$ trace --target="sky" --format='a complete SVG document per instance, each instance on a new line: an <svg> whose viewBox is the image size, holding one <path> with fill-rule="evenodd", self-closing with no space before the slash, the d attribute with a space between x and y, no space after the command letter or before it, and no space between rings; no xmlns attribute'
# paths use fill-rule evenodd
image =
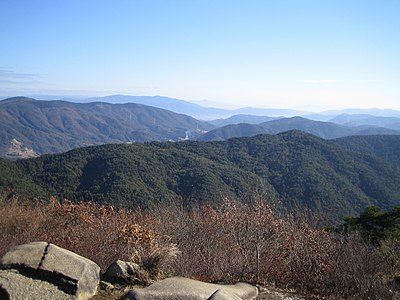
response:
<svg viewBox="0 0 400 300"><path fill-rule="evenodd" d="M363 108L374 107L400 109L400 0L161 0L0 0L0 17L2 21L0 28L0 95L5 96L41 94L95 96L115 94L140 95L160 95L192 101L205 101L222 103L229 107L249 106L274 108L321 109L354 107Z"/></svg>

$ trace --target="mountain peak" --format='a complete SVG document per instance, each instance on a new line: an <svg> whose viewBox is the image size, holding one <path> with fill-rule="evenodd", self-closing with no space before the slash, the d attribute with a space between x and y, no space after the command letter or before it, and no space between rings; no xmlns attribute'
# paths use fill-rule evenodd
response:
<svg viewBox="0 0 400 300"><path fill-rule="evenodd" d="M17 96L8 98L5 99L0 101L0 103L8 103L25 102L30 102L39 101L37 100L29 97L21 96Z"/></svg>

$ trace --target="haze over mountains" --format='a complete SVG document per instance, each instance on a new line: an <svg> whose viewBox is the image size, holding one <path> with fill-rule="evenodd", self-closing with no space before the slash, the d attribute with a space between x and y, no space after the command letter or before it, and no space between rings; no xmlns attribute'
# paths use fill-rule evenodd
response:
<svg viewBox="0 0 400 300"><path fill-rule="evenodd" d="M338 110L327 110L318 112L290 109L268 108L246 107L235 109L225 109L208 106L200 105L196 103L180 99L162 96L142 96L120 95L114 95L99 97L89 97L70 95L57 96L55 95L28 95L26 97L38 100L60 100L77 103L104 102L114 104L136 103L156 107L191 116L198 119L220 123L224 121L216 119L229 119L234 116L235 123L260 123L268 121L260 117L271 117L269 118L302 116L309 119L319 121L330 121L339 115L350 116L357 119L363 119L371 117L389 117L400 118L400 110L372 108L368 109L349 108ZM228 121L230 123L216 124L217 126L223 125L234 124ZM1 96L0 101L11 97ZM244 118L239 122L237 118Z"/></svg>
<svg viewBox="0 0 400 300"><path fill-rule="evenodd" d="M304 131L323 138L328 139L336 138L353 135L373 135L377 134L392 135L400 134L400 131L382 127L377 127L372 125L354 126L350 124L342 125L331 122L326 122L310 120L302 117L294 117L290 118L279 118L258 124L248 124L246 123L232 124L217 128L206 133L199 137L198 139L204 141L211 141L224 140L235 137L250 136L261 134L275 134L295 129Z"/></svg>
<svg viewBox="0 0 400 300"><path fill-rule="evenodd" d="M197 139L205 141L223 140L235 137L252 136L259 134L274 134L295 129L304 131L326 139L355 135L383 134L388 135L399 134L400 126L400 113L393 110L365 110L369 112L380 113L381 115L360 114L363 110L330 111L317 114L292 110L245 108L233 110L205 107L182 100L158 96L146 97L116 95L107 97L80 99L82 103L57 100L41 101L24 97L16 97L0 101L0 157L21 158L50 153L62 152L78 147L97 144L155 141L178 141L188 139ZM218 118L207 122L198 120L191 116L209 117L213 116ZM358 112L354 115L343 112ZM249 114L249 112L256 113L260 115ZM140 103L131 103L133 100Z"/></svg>
<svg viewBox="0 0 400 300"><path fill-rule="evenodd" d="M228 118L235 115L250 115L257 116L280 117L286 117L303 116L309 119L327 121L339 115L344 114L354 115L355 114L362 114L374 116L389 117L396 117L400 118L400 111L395 110L374 108L368 109L348 108L341 110L328 110L317 113L308 111L292 109L268 108L246 107L235 109L226 109L207 107L187 101L179 99L162 96L139 96L117 95L112 95L103 97L96 97L74 100L78 102L93 102L95 101L113 103L135 103L147 105L165 109L189 115L195 118L208 121L220 118Z"/></svg>

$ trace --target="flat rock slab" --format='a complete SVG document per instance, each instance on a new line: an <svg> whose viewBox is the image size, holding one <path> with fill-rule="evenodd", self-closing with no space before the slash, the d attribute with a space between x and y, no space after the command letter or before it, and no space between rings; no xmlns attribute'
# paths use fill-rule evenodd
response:
<svg viewBox="0 0 400 300"><path fill-rule="evenodd" d="M46 242L35 242L15 247L5 254L0 261L1 269L17 269L19 272L27 277L39 279L53 284L63 291L72 295L76 295L78 299L88 299L96 293L100 277L100 267L92 261L75 253Z"/></svg>
<svg viewBox="0 0 400 300"><path fill-rule="evenodd" d="M54 285L45 281L40 280L27 277L18 273L18 271L10 269L8 270L0 270L0 300L16 300L25 299L46 300L50 299L55 300L73 300L78 298L73 295L68 294L60 290Z"/></svg>
<svg viewBox="0 0 400 300"><path fill-rule="evenodd" d="M202 300L248 300L257 298L258 291L256 287L245 283L240 283L233 285L224 285L207 283L186 278L178 277L171 277L155 283L144 289L134 289L124 294L120 299L123 300Z"/></svg>

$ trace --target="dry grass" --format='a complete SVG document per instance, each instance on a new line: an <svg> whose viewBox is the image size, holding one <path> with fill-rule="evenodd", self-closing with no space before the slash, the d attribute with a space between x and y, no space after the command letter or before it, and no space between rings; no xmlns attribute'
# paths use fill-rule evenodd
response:
<svg viewBox="0 0 400 300"><path fill-rule="evenodd" d="M46 241L80 254L98 263L103 271L114 261L118 259L128 261L133 261L139 264L143 264L145 271L152 261L149 273L150 280L154 280L160 277L168 262L174 257L176 246L159 233L137 223L137 219L142 213L125 210L117 210L110 206L99 205L91 202L74 203L66 201L60 205L53 197L47 205L39 205L15 199L0 201L0 256L13 246L33 241ZM171 256L166 255L169 249Z"/></svg>
<svg viewBox="0 0 400 300"><path fill-rule="evenodd" d="M387 243L381 250L368 245L357 235L345 237L310 225L301 218L281 217L272 206L259 199L250 204L239 204L227 201L219 210L205 205L188 210L177 204L154 208L146 212L121 209L90 203L77 203L65 202L60 204L53 198L48 205L41 205L23 201L2 199L0 203L0 255L4 254L11 246L37 240L48 241L92 259L105 270L112 261L119 259L139 263L148 273L152 280L168 275L180 275L213 282L229 282L244 281L294 290L301 293L334 299L389 299L393 297L386 283L390 277L400 274L399 246Z"/></svg>

